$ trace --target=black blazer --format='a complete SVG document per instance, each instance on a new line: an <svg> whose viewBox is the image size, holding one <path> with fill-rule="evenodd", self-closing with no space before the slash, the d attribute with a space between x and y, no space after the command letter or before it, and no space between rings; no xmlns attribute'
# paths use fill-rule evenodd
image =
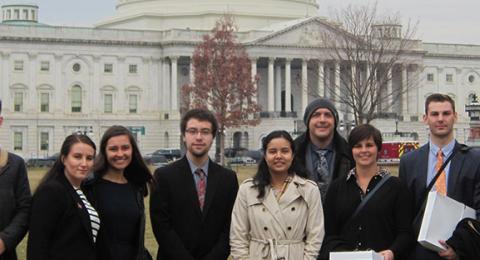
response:
<svg viewBox="0 0 480 260"><path fill-rule="evenodd" d="M140 220L138 224L137 253L135 259L139 260L150 259L151 257L148 252L145 248L144 244L145 236L145 215L144 198L145 188L135 185L134 185L136 193L136 199L139 209L140 216ZM112 259L111 253L112 247L106 228L105 229L106 225L102 225L98 233L96 242L97 258L103 260ZM98 200L97 193L99 188L98 185L99 178L98 180L97 177L93 177L88 179L82 183L82 189L90 203L97 211L99 211L98 204ZM101 212L98 212L100 217L101 218ZM103 224L103 219L100 219Z"/></svg>
<svg viewBox="0 0 480 260"><path fill-rule="evenodd" d="M450 163L447 190L447 196L452 198L476 210L477 214L477 220L480 216L480 151L476 149L464 149L460 143L455 143L455 149L459 149ZM422 195L425 191L428 184L427 179L429 145L427 144L418 149L406 154L400 159L399 174L400 179L405 182L407 186L414 196L414 203L415 209L414 213L416 216L422 205ZM417 243L415 251L415 256L411 259L442 259L437 254L422 247Z"/></svg>
<svg viewBox="0 0 480 260"><path fill-rule="evenodd" d="M27 248L27 260L63 260L67 259L72 260L95 260L95 249L92 234L90 220L86 209L77 193L66 178L64 174L61 174L37 189L33 197L30 225L29 238Z"/></svg>
<svg viewBox="0 0 480 260"><path fill-rule="evenodd" d="M164 167L156 170L154 175L156 184L151 194L150 203L150 215L154 234L159 246L157 260L192 260L207 259L216 260L227 259L230 251L229 242L229 234L231 213L238 189L238 181L235 173L211 161L209 163L205 203L203 213L200 209L194 179L187 158L185 157Z"/></svg>

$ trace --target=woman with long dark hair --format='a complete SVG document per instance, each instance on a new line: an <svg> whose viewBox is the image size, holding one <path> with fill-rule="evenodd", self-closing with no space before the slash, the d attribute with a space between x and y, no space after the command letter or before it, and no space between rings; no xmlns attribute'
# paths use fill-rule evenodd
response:
<svg viewBox="0 0 480 260"><path fill-rule="evenodd" d="M294 159L294 141L286 131L274 131L265 137L262 143L264 155L259 165L256 175L251 179L245 180L240 186L232 214L232 219L230 235L231 255L236 259L316 259L324 236L323 213L319 189L315 183L307 179L307 174L303 167L297 164Z"/></svg>
<svg viewBox="0 0 480 260"><path fill-rule="evenodd" d="M27 260L62 260L66 259L91 260L95 259L95 248L96 238L100 223L97 212L89 203L80 189L81 184L93 167L96 147L94 143L85 135L74 134L67 137L62 145L59 157L40 183L33 197L30 221L30 227L27 251Z"/></svg>
<svg viewBox="0 0 480 260"><path fill-rule="evenodd" d="M122 126L112 126L104 133L100 145L100 150L95 163L93 178L86 181L82 187L91 203L98 211L102 225L99 232L97 247L97 258L104 260L114 259L119 260L127 260L146 259L151 258L144 246L145 221L144 204L144 196L148 195L147 184L152 181L151 173L142 158L135 140L130 131Z"/></svg>

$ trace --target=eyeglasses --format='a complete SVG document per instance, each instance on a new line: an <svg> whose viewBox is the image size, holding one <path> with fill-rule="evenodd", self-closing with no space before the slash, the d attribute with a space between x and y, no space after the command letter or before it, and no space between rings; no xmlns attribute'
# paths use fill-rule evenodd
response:
<svg viewBox="0 0 480 260"><path fill-rule="evenodd" d="M185 130L186 133L192 136L195 136L199 134L199 132L201 136L206 136L212 134L212 130L207 128L199 129L194 128L190 128Z"/></svg>

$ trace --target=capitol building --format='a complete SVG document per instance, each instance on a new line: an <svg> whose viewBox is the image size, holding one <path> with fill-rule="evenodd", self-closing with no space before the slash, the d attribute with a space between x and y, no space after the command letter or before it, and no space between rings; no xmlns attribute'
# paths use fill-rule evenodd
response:
<svg viewBox="0 0 480 260"><path fill-rule="evenodd" d="M211 29L219 18L227 13L233 16L238 27L237 39L246 49L252 63L252 73L259 75L257 99L262 108L260 126L229 129L226 134L226 147L260 148L261 139L273 129L284 129L296 134L303 129L303 111L307 104L317 96L329 96L328 87L338 81L341 62L333 60L322 44L319 32L339 26L325 18L318 16L320 6L313 0L139 0L118 0L114 16L98 21L93 28L68 27L45 24L41 22L41 6L15 1L1 7L0 40L0 96L3 102L2 114L6 119L0 131L0 144L5 148L26 158L50 156L58 151L65 137L74 132L83 132L89 135L98 143L103 133L109 126L117 124L126 126L135 134L143 154L162 148L180 147L180 134L179 130L181 87L193 81L191 61L194 48ZM385 133L416 132L411 137L423 143L428 139L428 130L422 122L424 98L435 91L449 94L456 101L459 120L455 130L456 138L463 143L469 135L469 118L464 108L480 93L480 45L427 43L418 38L406 64L398 64L389 87L400 88L414 77L418 86L403 94L385 116L372 122ZM341 109L341 131L351 128L351 114Z"/></svg>

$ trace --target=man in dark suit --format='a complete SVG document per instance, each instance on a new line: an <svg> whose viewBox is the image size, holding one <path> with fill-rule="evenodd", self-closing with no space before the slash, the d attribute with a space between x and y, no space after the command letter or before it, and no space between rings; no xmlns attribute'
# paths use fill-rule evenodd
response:
<svg viewBox="0 0 480 260"><path fill-rule="evenodd" d="M216 119L210 111L201 109L194 109L187 112L181 120L181 134L187 150L186 155L181 159L155 171L155 183L150 200L150 215L154 234L159 246L157 260L218 260L227 259L230 251L229 242L229 233L231 213L238 189L238 183L235 172L222 167L209 159L208 153L218 128Z"/></svg>
<svg viewBox="0 0 480 260"><path fill-rule="evenodd" d="M31 196L24 160L18 156L8 152L3 146L0 150L0 260L16 260L17 258L15 249L17 245L24 237L28 228L28 218L30 210ZM0 127L4 120L0 115ZM0 99L0 114L2 102Z"/></svg>
<svg viewBox="0 0 480 260"><path fill-rule="evenodd" d="M455 111L455 104L452 98L446 95L436 93L427 97L425 104L425 114L423 117L425 124L429 126L430 132L430 138L429 142L417 150L406 154L400 159L399 177L405 182L415 198L415 215L419 212L422 206L423 200L423 195L428 185L434 177L440 165L456 150L453 158L442 173L435 183L434 190L465 204L477 211L477 220L480 215L480 154L478 150L473 149L469 149L457 142L454 138L453 128L458 116ZM420 259L424 260L435 259L457 259L457 255L454 248L449 245L444 241L439 241L447 249L438 253L426 249L417 243L411 259Z"/></svg>

